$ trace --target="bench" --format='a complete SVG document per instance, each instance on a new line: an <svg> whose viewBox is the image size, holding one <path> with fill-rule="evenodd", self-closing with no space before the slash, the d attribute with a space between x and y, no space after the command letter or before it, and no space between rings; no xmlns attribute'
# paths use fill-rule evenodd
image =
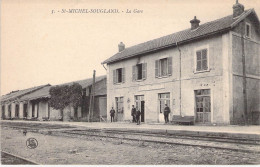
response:
<svg viewBox="0 0 260 167"><path fill-rule="evenodd" d="M45 121L49 121L49 118L47 117L42 117L42 120Z"/></svg>
<svg viewBox="0 0 260 167"><path fill-rule="evenodd" d="M185 116L177 115L173 115L172 123L173 121L173 123L184 124L194 125L194 116Z"/></svg>

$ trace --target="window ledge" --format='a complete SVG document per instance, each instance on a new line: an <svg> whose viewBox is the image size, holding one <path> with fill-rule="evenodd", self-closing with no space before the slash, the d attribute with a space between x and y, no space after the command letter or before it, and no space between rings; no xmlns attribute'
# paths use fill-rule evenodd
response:
<svg viewBox="0 0 260 167"><path fill-rule="evenodd" d="M165 76L155 77L159 79L165 78L168 78L172 75L167 75Z"/></svg>
<svg viewBox="0 0 260 167"><path fill-rule="evenodd" d="M145 80L146 79L139 79L134 81L138 82L141 82Z"/></svg>
<svg viewBox="0 0 260 167"><path fill-rule="evenodd" d="M200 73L209 72L212 70L210 69L206 69L208 70L198 71L193 71L194 74Z"/></svg>
<svg viewBox="0 0 260 167"><path fill-rule="evenodd" d="M114 83L114 85L120 85L124 83L122 82L118 83Z"/></svg>

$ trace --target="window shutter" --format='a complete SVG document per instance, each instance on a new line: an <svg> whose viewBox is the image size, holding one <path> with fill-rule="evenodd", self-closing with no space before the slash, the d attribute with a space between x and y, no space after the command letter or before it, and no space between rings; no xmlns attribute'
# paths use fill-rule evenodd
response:
<svg viewBox="0 0 260 167"><path fill-rule="evenodd" d="M132 81L135 81L136 79L136 65L132 66Z"/></svg>
<svg viewBox="0 0 260 167"><path fill-rule="evenodd" d="M168 75L172 75L172 57L168 57Z"/></svg>
<svg viewBox="0 0 260 167"><path fill-rule="evenodd" d="M158 77L159 75L159 60L156 60L155 63L155 77Z"/></svg>
<svg viewBox="0 0 260 167"><path fill-rule="evenodd" d="M147 73L147 63L143 63L142 66L142 79L146 79Z"/></svg>
<svg viewBox="0 0 260 167"><path fill-rule="evenodd" d="M125 81L125 68L122 68L122 83L126 82Z"/></svg>
<svg viewBox="0 0 260 167"><path fill-rule="evenodd" d="M116 70L113 70L113 82L115 85L116 81Z"/></svg>
<svg viewBox="0 0 260 167"><path fill-rule="evenodd" d="M207 70L208 68L208 64L207 60L208 62L207 57L207 49L203 49L205 50L202 50L202 68L203 70Z"/></svg>
<svg viewBox="0 0 260 167"><path fill-rule="evenodd" d="M196 54L196 71L200 71L201 69L201 51L197 51Z"/></svg>

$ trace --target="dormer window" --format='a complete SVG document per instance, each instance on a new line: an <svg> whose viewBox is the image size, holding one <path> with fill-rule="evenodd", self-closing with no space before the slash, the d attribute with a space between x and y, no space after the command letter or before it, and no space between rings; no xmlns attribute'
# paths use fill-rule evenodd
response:
<svg viewBox="0 0 260 167"><path fill-rule="evenodd" d="M245 35L247 38L251 38L251 25L248 23L246 23L245 28Z"/></svg>

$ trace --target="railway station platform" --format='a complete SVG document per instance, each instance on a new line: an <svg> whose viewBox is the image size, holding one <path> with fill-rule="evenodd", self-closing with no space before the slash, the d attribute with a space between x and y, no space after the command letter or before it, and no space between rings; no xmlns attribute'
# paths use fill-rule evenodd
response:
<svg viewBox="0 0 260 167"><path fill-rule="evenodd" d="M49 121L35 121L13 120L1 120L1 122L6 123L12 123L12 122L16 123L33 124L45 124L55 126L55 125L64 126L69 126L77 128L86 129L94 129L104 131L121 131L123 132L130 131L133 133L153 133L175 135L191 136L208 137L234 138L247 139L260 140L260 126L256 126L252 125L248 126L228 125L224 126L202 125L194 125L190 126L184 125L159 124L146 124L136 125L135 123L117 122L91 122L93 123L85 122L71 122Z"/></svg>

